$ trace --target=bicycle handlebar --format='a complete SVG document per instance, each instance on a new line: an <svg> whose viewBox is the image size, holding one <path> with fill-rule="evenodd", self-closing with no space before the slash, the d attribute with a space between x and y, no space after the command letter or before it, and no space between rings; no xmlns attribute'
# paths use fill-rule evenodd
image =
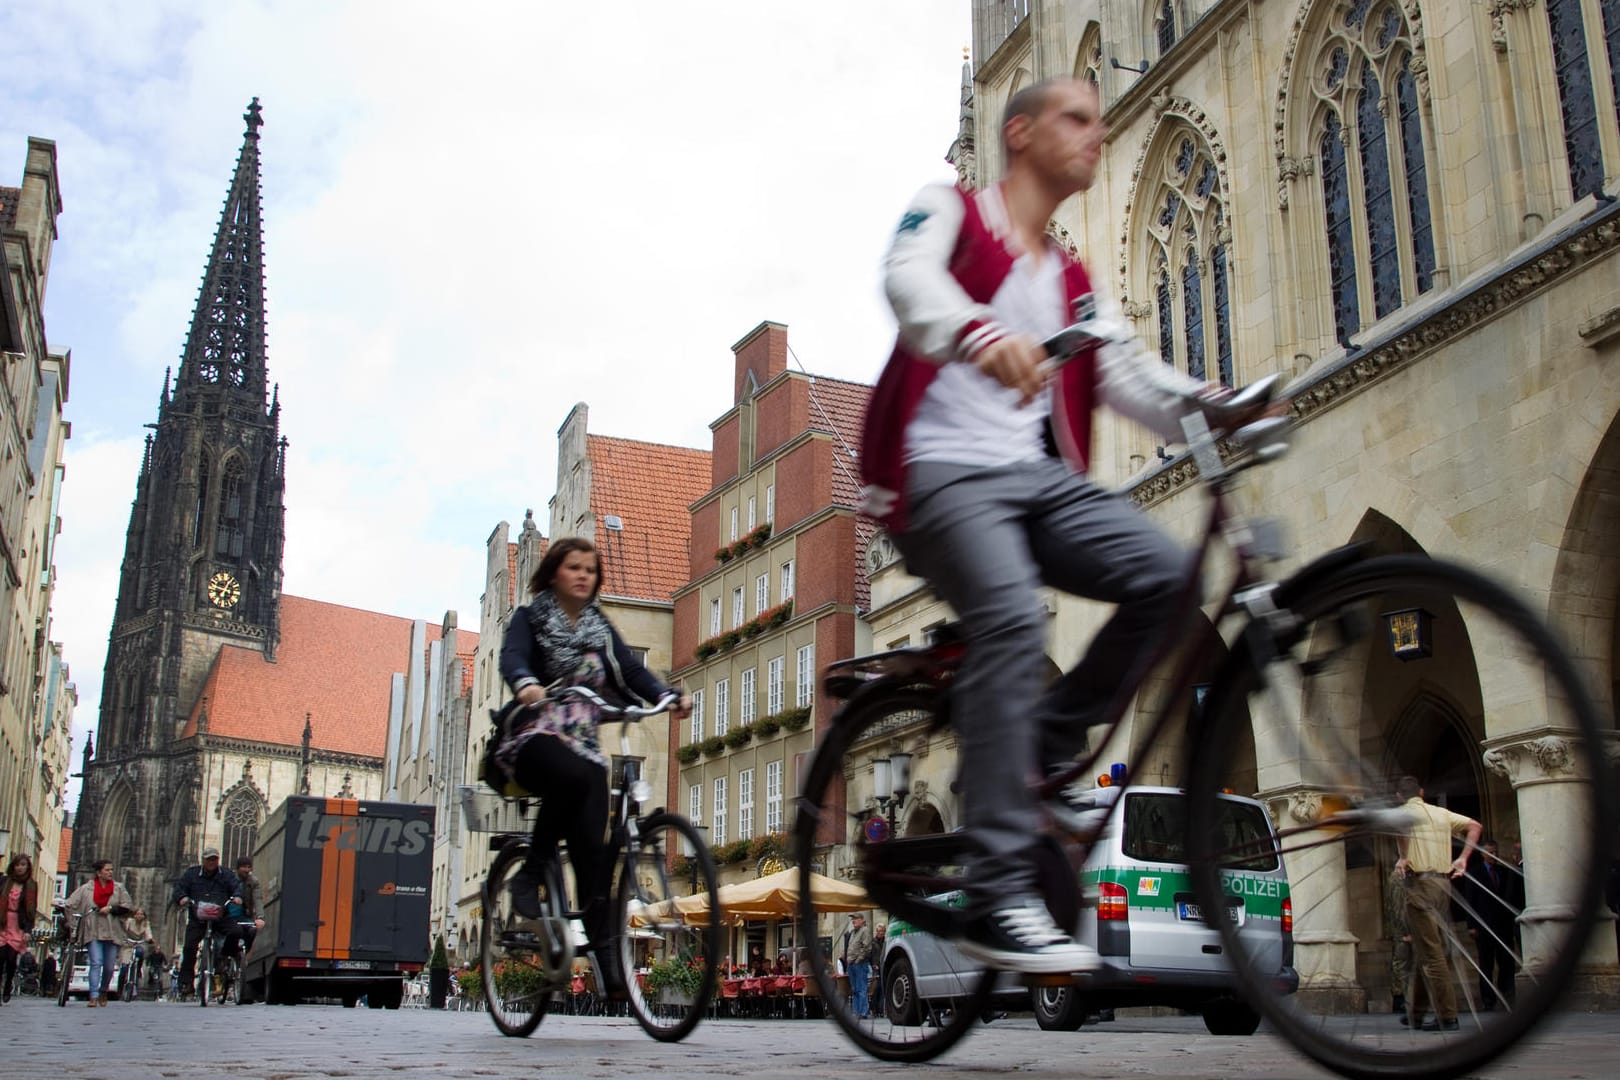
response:
<svg viewBox="0 0 1620 1080"><path fill-rule="evenodd" d="M610 703L590 688L582 686L562 686L548 692L545 700L563 700L569 697L579 698L598 708L602 712L601 722L633 722L668 711L678 704L682 696L677 690L667 693L651 706L617 705Z"/></svg>

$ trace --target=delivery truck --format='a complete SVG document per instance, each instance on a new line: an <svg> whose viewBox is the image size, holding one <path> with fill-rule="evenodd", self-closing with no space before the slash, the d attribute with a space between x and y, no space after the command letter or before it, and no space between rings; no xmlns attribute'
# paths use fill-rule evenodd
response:
<svg viewBox="0 0 1620 1080"><path fill-rule="evenodd" d="M399 1008L406 981L428 962L434 823L433 806L291 795L265 819L255 857L255 875L261 883L261 912L265 922L248 955L243 973L253 997L275 1004L294 1004L310 998L334 999L351 1008L363 999L371 1008Z"/></svg>

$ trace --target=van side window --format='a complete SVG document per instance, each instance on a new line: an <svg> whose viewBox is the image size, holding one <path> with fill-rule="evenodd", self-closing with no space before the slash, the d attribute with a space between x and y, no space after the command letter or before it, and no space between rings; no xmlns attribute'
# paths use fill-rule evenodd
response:
<svg viewBox="0 0 1620 1080"><path fill-rule="evenodd" d="M1186 799L1183 795L1168 793L1133 793L1126 796L1122 850L1128 858L1155 863L1185 863ZM1218 833L1223 839L1222 851L1228 853L1227 867L1234 870L1269 871L1277 869L1279 863L1275 842L1263 810L1251 803L1220 799L1218 814Z"/></svg>

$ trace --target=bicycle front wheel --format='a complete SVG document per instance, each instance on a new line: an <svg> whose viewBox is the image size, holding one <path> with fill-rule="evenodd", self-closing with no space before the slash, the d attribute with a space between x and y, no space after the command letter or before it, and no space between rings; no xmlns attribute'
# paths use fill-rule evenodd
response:
<svg viewBox="0 0 1620 1080"><path fill-rule="evenodd" d="M1607 738L1581 676L1553 634L1515 595L1472 570L1419 556L1377 557L1277 591L1276 649L1262 636L1245 635L1206 700L1205 719L1190 769L1187 845L1204 913L1213 914L1240 988L1281 1034L1315 1061L1350 1077L1456 1076L1477 1068L1509 1048L1543 1018L1576 979L1587 952L1602 945L1592 933L1614 827L1614 769L1603 760ZM1497 841L1497 857L1473 859L1455 881L1442 868L1460 852L1468 818ZM1277 827L1274 838L1235 811L1231 791L1261 799ZM1427 811L1397 793L1405 776L1422 784ZM1415 852L1416 878L1393 873L1403 844ZM1287 886L1258 889L1254 883L1274 874L1280 859Z"/></svg>
<svg viewBox="0 0 1620 1080"><path fill-rule="evenodd" d="M557 963L565 946L559 943L557 934L569 934L568 922L558 914L566 909L559 872L553 866L544 876L539 897L543 918L529 920L515 910L510 884L529 854L527 842L507 844L496 857L485 881L481 927L481 982L490 1017L499 1031L510 1037L526 1037L534 1031L544 1017L556 990Z"/></svg>
<svg viewBox="0 0 1620 1080"><path fill-rule="evenodd" d="M213 950L208 935L205 936L198 953L198 963L199 969L196 974L195 988L199 1006L204 1008L208 1005L212 987Z"/></svg>
<svg viewBox="0 0 1620 1080"><path fill-rule="evenodd" d="M902 836L890 836L886 821L876 822L869 798L872 759L889 754L892 740L922 739L935 723L939 694L927 688L898 687L852 703L827 731L813 761L794 822L794 854L800 868L799 919L809 941L821 917L814 867L835 844L855 853L853 871L888 918L886 953L871 958L865 995L834 968L832 957L812 949L810 959L817 1004L862 1050L882 1060L912 1062L930 1060L956 1044L988 1011L997 976L963 957L948 940L928 937L883 899L900 894L947 904L959 881L964 846L959 837L946 832L938 815L917 815L903 825ZM916 956L925 954L932 965L926 982L918 977ZM913 954L902 939L929 940L927 949Z"/></svg>
<svg viewBox="0 0 1620 1080"><path fill-rule="evenodd" d="M695 827L683 816L659 812L641 820L637 839L627 848L617 894L616 925L621 928L619 962L626 979L630 1009L642 1028L657 1041L680 1041L696 1027L717 990L721 939L717 871L711 854ZM680 908L700 906L705 910L701 915Z"/></svg>

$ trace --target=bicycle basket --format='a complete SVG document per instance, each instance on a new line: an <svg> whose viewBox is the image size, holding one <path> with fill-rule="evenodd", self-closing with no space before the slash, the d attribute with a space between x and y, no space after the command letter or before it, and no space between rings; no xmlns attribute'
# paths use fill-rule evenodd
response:
<svg viewBox="0 0 1620 1080"><path fill-rule="evenodd" d="M209 921L221 919L224 912L221 904L207 902L198 902L195 906L196 916L199 921Z"/></svg>
<svg viewBox="0 0 1620 1080"><path fill-rule="evenodd" d="M523 802L489 792L472 785L460 785L458 791L466 827L469 832L501 833L506 832L527 832L529 827Z"/></svg>

